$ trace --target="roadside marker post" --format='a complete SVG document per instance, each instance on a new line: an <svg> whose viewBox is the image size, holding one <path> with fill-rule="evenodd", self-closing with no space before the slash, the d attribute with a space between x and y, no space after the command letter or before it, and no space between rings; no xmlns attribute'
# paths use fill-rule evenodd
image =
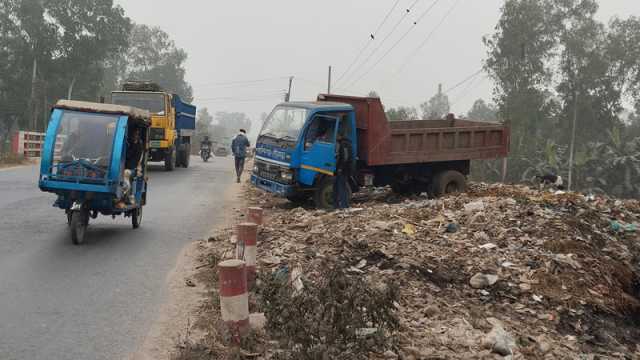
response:
<svg viewBox="0 0 640 360"><path fill-rule="evenodd" d="M226 326L233 342L239 344L242 337L248 334L250 328L246 265L244 261L236 259L221 261L218 265L220 304L222 319Z"/></svg>
<svg viewBox="0 0 640 360"><path fill-rule="evenodd" d="M257 236L258 225L254 223L239 223L236 228L238 241L238 246L243 247L243 259L246 263L246 270L249 287L252 287L256 280Z"/></svg>
<svg viewBox="0 0 640 360"><path fill-rule="evenodd" d="M248 210L248 219L249 221L258 225L263 225L263 209L259 207L249 207Z"/></svg>

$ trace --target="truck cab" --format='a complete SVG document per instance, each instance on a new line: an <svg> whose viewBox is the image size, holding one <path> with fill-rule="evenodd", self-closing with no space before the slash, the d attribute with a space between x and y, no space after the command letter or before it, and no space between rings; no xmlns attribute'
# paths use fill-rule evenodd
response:
<svg viewBox="0 0 640 360"><path fill-rule="evenodd" d="M352 141L355 158L357 145L354 108L349 104L326 102L287 102L276 106L264 123L256 144L254 168L252 175L252 183L259 188L288 198L293 201L301 201L313 196L316 202L323 200L321 206L328 207L327 199L315 199L319 197L327 198L326 193L332 186L332 181L336 168L336 142L340 135ZM319 187L324 189L324 195L316 194Z"/></svg>
<svg viewBox="0 0 640 360"><path fill-rule="evenodd" d="M178 95L166 93L156 84L144 81L131 81L124 84L122 91L112 91L112 104L130 106L147 110L152 114L151 118L152 126L150 130L150 161L164 161L166 170L171 171L176 167L181 166L187 168L189 165L191 141L195 128L195 107L183 102Z"/></svg>

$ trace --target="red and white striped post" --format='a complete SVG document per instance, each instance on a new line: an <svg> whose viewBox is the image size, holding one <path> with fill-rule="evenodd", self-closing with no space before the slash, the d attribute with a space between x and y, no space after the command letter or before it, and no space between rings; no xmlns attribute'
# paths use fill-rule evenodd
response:
<svg viewBox="0 0 640 360"><path fill-rule="evenodd" d="M249 221L258 225L263 225L263 209L259 207L249 207L248 210L248 219Z"/></svg>
<svg viewBox="0 0 640 360"><path fill-rule="evenodd" d="M247 276L245 262L237 259L223 261L218 264L220 301L222 319L229 331L230 336L234 342L239 343L241 338L248 333L250 327L247 282Z"/></svg>
<svg viewBox="0 0 640 360"><path fill-rule="evenodd" d="M246 262L247 280L251 287L254 283L256 278L256 268L257 246L257 235L258 225L254 223L241 223L237 225L237 230L238 246L242 247L242 253L241 251L242 259Z"/></svg>

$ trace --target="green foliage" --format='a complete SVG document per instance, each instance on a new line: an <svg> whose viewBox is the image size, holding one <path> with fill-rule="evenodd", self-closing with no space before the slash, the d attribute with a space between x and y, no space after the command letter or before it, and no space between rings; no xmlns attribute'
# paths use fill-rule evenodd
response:
<svg viewBox="0 0 640 360"><path fill-rule="evenodd" d="M550 171L566 176L571 168L569 152L574 114L577 114L573 171L573 189L600 189L619 196L637 196L638 192L633 185L640 177L636 170L638 154L636 138L640 132L634 113L626 119L621 117L626 102L639 107L640 83L640 20L634 16L625 20L613 19L608 27L595 18L598 8L596 0L506 0L494 34L483 39L489 53L484 67L495 83L494 94L499 118L511 126L512 137L507 180L516 181L527 179L531 174ZM497 176L494 171L486 171L494 180Z"/></svg>
<svg viewBox="0 0 640 360"><path fill-rule="evenodd" d="M494 122L497 121L497 109L491 104L487 104L483 99L479 99L474 102L472 107L468 112L467 116L470 120L490 122Z"/></svg>
<svg viewBox="0 0 640 360"><path fill-rule="evenodd" d="M149 80L156 82L164 89L170 92L178 94L184 101L189 102L193 101L193 91L191 87L185 80L186 71L184 65L187 59L187 54L183 49L177 48L173 40L171 40L168 34L158 27L150 27L138 24L134 26L130 38L131 43L126 56L126 79Z"/></svg>
<svg viewBox="0 0 640 360"><path fill-rule="evenodd" d="M197 112L196 125L196 132L194 144L199 144L204 138L204 136L208 136L211 141L212 138L212 133L211 129L213 120L213 116L209 112L208 108L204 107L205 108L199 108Z"/></svg>
<svg viewBox="0 0 640 360"><path fill-rule="evenodd" d="M192 88L184 81L186 53L176 47L167 34L158 29L139 25L134 27L120 6L114 5L113 0L0 0L0 144L4 147L9 130L22 129L44 130L48 121L50 107L59 99L70 97L77 100L97 101L101 96L107 97L111 90L118 89L121 82L130 77L155 80L187 101L192 101Z"/></svg>
<svg viewBox="0 0 640 360"><path fill-rule="evenodd" d="M449 100L447 95L442 92L441 84L437 93L427 101L420 105L422 112L423 119L442 119L449 113L450 109L450 105Z"/></svg>
<svg viewBox="0 0 640 360"><path fill-rule="evenodd" d="M239 132L239 129L245 129L247 133L251 131L252 124L250 118L245 113L235 112L227 112L221 111L215 113L215 121L211 128L211 134L216 141L223 143L230 143L232 138Z"/></svg>
<svg viewBox="0 0 640 360"><path fill-rule="evenodd" d="M418 114L416 108L400 106L396 108L391 108L386 111L386 115L389 121L398 121L417 120L419 119Z"/></svg>
<svg viewBox="0 0 640 360"><path fill-rule="evenodd" d="M49 107L60 98L66 98L70 92L75 99L96 101L102 82L105 64L116 57L128 47L128 35L131 25L120 6L115 6L111 0L69 0L64 2L51 0L0 0L0 56L3 60L0 64L0 128L27 128L43 130L46 125Z"/></svg>

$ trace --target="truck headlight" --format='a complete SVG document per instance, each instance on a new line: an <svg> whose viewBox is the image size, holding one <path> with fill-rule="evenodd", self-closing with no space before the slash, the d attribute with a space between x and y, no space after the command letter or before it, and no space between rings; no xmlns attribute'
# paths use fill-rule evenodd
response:
<svg viewBox="0 0 640 360"><path fill-rule="evenodd" d="M257 173L256 174L259 172L259 168L257 164L254 164L253 169L253 173Z"/></svg>
<svg viewBox="0 0 640 360"><path fill-rule="evenodd" d="M284 171L280 173L280 175L281 179L287 182L291 182L293 179L293 173L290 171Z"/></svg>

